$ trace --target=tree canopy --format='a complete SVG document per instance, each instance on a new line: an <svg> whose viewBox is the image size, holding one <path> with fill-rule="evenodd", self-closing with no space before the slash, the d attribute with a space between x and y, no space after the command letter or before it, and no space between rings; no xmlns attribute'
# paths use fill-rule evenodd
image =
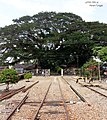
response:
<svg viewBox="0 0 107 120"><path fill-rule="evenodd" d="M32 16L24 16L13 20L14 24L5 27L0 29L0 60L1 64L11 64L13 65L18 62L25 61L23 62L28 62L32 59L35 63L36 68L39 64L42 68L48 68L53 69L57 66L65 65L69 67L75 64L77 64L80 66L88 60L92 54L92 49L94 46L98 46L100 44L104 47L107 42L106 41L107 29L107 25L102 23L96 22L85 22L81 17L76 15L72 13L66 13L46 12L41 12Z"/></svg>

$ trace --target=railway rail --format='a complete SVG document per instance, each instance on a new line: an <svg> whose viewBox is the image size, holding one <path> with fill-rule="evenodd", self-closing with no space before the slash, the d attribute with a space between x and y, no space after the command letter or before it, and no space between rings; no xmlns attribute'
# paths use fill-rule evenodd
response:
<svg viewBox="0 0 107 120"><path fill-rule="evenodd" d="M47 90L45 91L44 98L43 96L41 102L34 102L35 105L34 106L36 105L35 110L37 112L33 112L33 116L32 114L33 117L29 117L29 116L27 117L32 120L37 120L41 119L42 116L43 118L41 111L41 107L42 109L45 105L49 110L51 105L55 107L54 108L56 107L56 109L62 109L60 110L64 112L59 112L59 111L54 114L57 114L57 118L58 116L58 112L60 117L61 114L63 116L61 117L65 120L70 120L69 117L68 110L67 112L67 107L66 103L67 104L64 98L64 97L61 87L59 79L58 79L54 82L58 83L57 85L57 89L59 89L58 91L58 95L60 99L59 99L60 101L57 100L56 101L45 101L47 100L47 98L51 100L52 100L52 97L51 99L49 95L50 87L52 91L51 85L52 86L53 81L52 80L48 86ZM30 102L25 101L31 98L28 97L28 93L29 94L28 92L25 96L17 105L12 111L9 115L6 120L10 120L10 119L14 114L17 109L20 111L18 112L21 112L21 110L19 110L23 105L27 105L25 104L29 105L30 103ZM14 118L11 119L15 119L15 115ZM46 114L45 118L47 116ZM57 101L57 105L56 102ZM46 119L48 119L47 117ZM31 103L32 104L32 101ZM51 110L52 112L52 109ZM54 110L53 111L54 113ZM44 113L45 115L45 112Z"/></svg>
<svg viewBox="0 0 107 120"><path fill-rule="evenodd" d="M75 93L81 100L81 101L86 102L87 102L83 96L79 94L79 92L73 88L69 82L65 79L63 77L63 79L69 86Z"/></svg>
<svg viewBox="0 0 107 120"><path fill-rule="evenodd" d="M94 89L87 86L87 88L95 92L96 93L101 94L99 95L103 96L107 98L107 95L104 94Z"/></svg>
<svg viewBox="0 0 107 120"><path fill-rule="evenodd" d="M59 88L61 95L63 103L64 108L65 110L66 120L69 120L69 117L66 104L62 91L59 81L58 79Z"/></svg>
<svg viewBox="0 0 107 120"><path fill-rule="evenodd" d="M28 87L22 90L22 92L26 92L28 90L36 84L40 82L38 81Z"/></svg>
<svg viewBox="0 0 107 120"><path fill-rule="evenodd" d="M107 90L107 88L105 88L99 85L95 85L96 88L97 87L101 89L106 90ZM91 84L93 88L94 87L94 85L90 83L90 86Z"/></svg>
<svg viewBox="0 0 107 120"><path fill-rule="evenodd" d="M102 89L106 91L107 91L107 89L99 86L98 85L96 86L95 87L91 84L90 86L86 85L83 85L83 84L79 82L79 84L91 90L91 91L95 91L93 92L97 93L102 96L107 98L107 95L104 94L92 88L93 87L95 88L96 87L100 89Z"/></svg>
<svg viewBox="0 0 107 120"><path fill-rule="evenodd" d="M21 107L25 102L28 97L28 95L29 91L23 98L12 111L8 116L6 119L6 120L10 120L12 116L15 112L16 110L20 111L19 110Z"/></svg>
<svg viewBox="0 0 107 120"><path fill-rule="evenodd" d="M40 110L43 105L47 95L51 86L52 82L49 84L49 85L47 90L38 108L38 109L32 119L33 120L37 120L38 119L38 115Z"/></svg>
<svg viewBox="0 0 107 120"><path fill-rule="evenodd" d="M8 93L4 94L3 93L0 97L0 101L5 100L3 99L7 99L18 93L22 91L22 93L21 94L27 91L32 87L40 81L36 81L36 82L29 86L25 88L25 86L21 87L21 88L10 91ZM29 92L28 91L26 95L24 95L23 99L19 101L14 103L13 101L12 104L16 104L14 108L11 108L12 111L8 112L10 113L6 119L4 120L10 120L12 116L13 116L17 109L19 112L19 110L25 102L27 100ZM15 101L17 100L12 100Z"/></svg>
<svg viewBox="0 0 107 120"><path fill-rule="evenodd" d="M52 104L50 105L54 104L52 105L56 104L56 100L54 103L54 101L50 102L50 103L45 101L45 100L48 96L48 93L50 88L52 84L51 82L44 97L40 104L40 107L39 105L37 112L36 110L36 114L33 116L32 120L35 120L40 119L40 116L38 115L41 109L44 105L47 105ZM58 84L61 97L61 101L58 102L57 100L57 105L60 106L60 105L63 106L65 115L65 120L69 120L69 117L67 109L66 102L65 102L63 94L61 88L59 81L58 79Z"/></svg>
<svg viewBox="0 0 107 120"><path fill-rule="evenodd" d="M3 99L7 99L20 92L26 87L24 86L20 88L6 93L1 95L0 97L0 101L5 100Z"/></svg>
<svg viewBox="0 0 107 120"><path fill-rule="evenodd" d="M3 99L8 99L9 98L22 91L22 92L26 92L27 91L32 87L40 81L35 82L35 83L31 85L26 88L25 87L25 86L22 87L18 89L14 90L4 93L0 96L0 101L5 100Z"/></svg>
<svg viewBox="0 0 107 120"><path fill-rule="evenodd" d="M106 103L106 99L102 99L103 97L98 97L100 95L95 94L98 98L94 98L96 99L89 97L91 96L95 97L94 94L96 93L92 92L86 88L85 87L83 88L79 85L74 82L68 80L70 79L66 78L63 78L66 80L64 80L60 77L54 77L54 79L50 78L52 77L47 78L50 80L44 80L46 79L47 79L46 77L42 78L43 80L39 81L40 82L36 85L31 83L33 85L30 85L28 91L22 92L21 92L10 99L9 99L5 101L1 102L0 118L2 120L46 120L57 120L62 119L60 120L81 119L86 119L90 118L90 120L95 120L91 118L96 118L98 112L98 114L102 111L96 111L100 109L95 109L96 105L98 104L98 107L96 108L100 107L99 103L102 104L101 108ZM84 97L86 94L87 97L86 98L93 104L89 107L86 105L87 101L83 99L83 103L80 99L80 97L78 97L78 91L77 92L77 94L75 94L75 90L81 90L80 91L81 97L83 93ZM104 104L99 100L104 100L105 102ZM97 103L96 104L94 107L93 101ZM35 85L31 90L30 87L31 86L32 86ZM102 114L107 114L104 112L102 112ZM93 88L98 89L95 87L90 87ZM22 90L22 91L26 89L27 87ZM75 89L72 89L74 87L75 85ZM5 109L8 107L10 109ZM85 91L85 95L84 94L84 89ZM97 99L98 103L96 102ZM89 94L93 93L92 94L92 95ZM87 110L88 112L88 113L86 112Z"/></svg>

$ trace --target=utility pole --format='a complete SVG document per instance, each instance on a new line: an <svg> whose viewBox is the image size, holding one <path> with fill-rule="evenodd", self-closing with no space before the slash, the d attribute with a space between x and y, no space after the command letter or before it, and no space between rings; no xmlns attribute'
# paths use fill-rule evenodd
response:
<svg viewBox="0 0 107 120"><path fill-rule="evenodd" d="M101 81L101 77L100 70L100 62L98 62L98 77L99 81Z"/></svg>

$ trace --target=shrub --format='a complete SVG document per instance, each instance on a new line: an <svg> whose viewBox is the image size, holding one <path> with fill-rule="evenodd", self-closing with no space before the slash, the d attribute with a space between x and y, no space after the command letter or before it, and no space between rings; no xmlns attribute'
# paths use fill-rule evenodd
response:
<svg viewBox="0 0 107 120"><path fill-rule="evenodd" d="M24 79L28 79L28 82L31 77L32 79L32 73L27 73L24 75Z"/></svg>
<svg viewBox="0 0 107 120"><path fill-rule="evenodd" d="M6 83L7 84L6 89L8 92L9 88L9 83L14 83L18 82L18 75L16 71L17 70L11 69L5 69L1 71L0 76L0 82L2 83Z"/></svg>

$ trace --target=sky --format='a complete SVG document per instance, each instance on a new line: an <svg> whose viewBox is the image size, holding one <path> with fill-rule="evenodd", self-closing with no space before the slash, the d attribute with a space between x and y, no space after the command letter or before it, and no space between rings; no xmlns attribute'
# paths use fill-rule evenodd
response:
<svg viewBox="0 0 107 120"><path fill-rule="evenodd" d="M27 15L32 16L40 12L52 12L50 11L59 12L69 12L77 15L81 17L82 17L83 20L88 21L99 21L101 23L107 23L107 14L106 16L107 8L107 0L73 0L0 0L0 27L5 27L3 26L9 25L13 23L12 20L18 18L22 17Z"/></svg>

